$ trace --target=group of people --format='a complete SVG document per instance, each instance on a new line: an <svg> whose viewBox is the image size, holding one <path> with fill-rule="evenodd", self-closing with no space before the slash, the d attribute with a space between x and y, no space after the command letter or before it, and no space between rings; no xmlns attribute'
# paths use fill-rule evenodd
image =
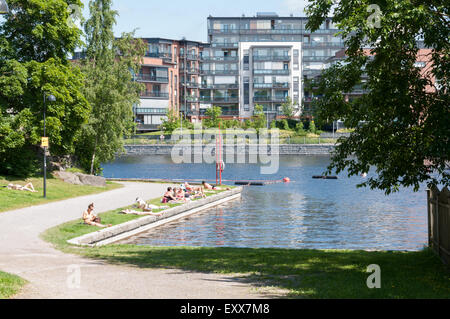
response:
<svg viewBox="0 0 450 319"><path fill-rule="evenodd" d="M216 186L213 186L203 181L201 186L190 185L187 181L178 187L168 187L161 200L162 203L183 203L196 198L205 198L206 194L204 193L212 192L223 189ZM149 215L162 216L164 212L152 212L155 210L167 209L170 206L161 206L149 204L137 196L134 207L142 211L127 209L118 212L123 214L142 215ZM94 212L94 205L92 202L88 207L86 211L83 212L82 218L85 224L100 227L110 227L112 224L102 224L101 220ZM230 190L229 186L224 189Z"/></svg>
<svg viewBox="0 0 450 319"><path fill-rule="evenodd" d="M191 185L187 182L185 182L178 187L168 187L162 198L161 203L181 203L197 198L205 198L207 192L214 192L215 190L219 190L223 189L216 186L213 186L203 181L201 186L195 186ZM225 188L228 190L231 188L227 187Z"/></svg>
<svg viewBox="0 0 450 319"><path fill-rule="evenodd" d="M206 196L202 187L197 187L193 186L186 182L179 187L168 187L162 198L161 203L181 203L189 201L195 198L202 198L206 197Z"/></svg>

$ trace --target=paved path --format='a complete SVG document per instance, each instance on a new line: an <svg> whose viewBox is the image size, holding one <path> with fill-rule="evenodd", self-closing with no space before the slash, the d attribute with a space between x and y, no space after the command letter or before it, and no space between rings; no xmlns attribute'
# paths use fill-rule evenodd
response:
<svg viewBox="0 0 450 319"><path fill-rule="evenodd" d="M154 299L165 298L205 298L209 299L216 298L232 299L241 298L259 298L268 297L268 294L256 293L256 289L234 276L230 276L164 269L142 269L137 267L111 265L101 261L63 253L52 248L51 244L44 242L38 235L47 229L78 218L89 203L94 202L97 214L132 204L137 196L148 199L160 196L169 184L137 183L123 183L126 187L99 194L85 196L53 203L0 213L0 270L18 275L30 282L16 298L150 298ZM80 287L73 286L77 267L80 271Z"/></svg>

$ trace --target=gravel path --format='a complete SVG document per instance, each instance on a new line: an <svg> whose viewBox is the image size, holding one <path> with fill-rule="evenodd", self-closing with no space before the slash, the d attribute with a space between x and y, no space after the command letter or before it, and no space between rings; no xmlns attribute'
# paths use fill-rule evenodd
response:
<svg viewBox="0 0 450 319"><path fill-rule="evenodd" d="M219 298L224 299L259 298L270 297L269 293L257 292L255 288L244 282L237 276L210 274L169 269L144 269L132 266L123 266L111 265L101 261L63 253L54 249L50 244L40 239L39 235L47 229L80 217L89 203L94 202L98 213L130 205L137 196L148 199L160 196L169 184L139 183L123 183L125 187L99 194L85 196L8 212L0 213L0 270L18 275L30 282L16 298L150 298L154 299L165 298L208 299ZM78 272L80 280L76 280Z"/></svg>

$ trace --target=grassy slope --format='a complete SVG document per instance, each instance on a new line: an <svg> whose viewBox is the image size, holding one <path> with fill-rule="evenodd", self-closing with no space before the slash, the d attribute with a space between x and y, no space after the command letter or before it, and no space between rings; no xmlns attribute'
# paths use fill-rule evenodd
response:
<svg viewBox="0 0 450 319"><path fill-rule="evenodd" d="M47 179L47 199L43 199L43 178L32 178L24 180L10 177L0 177L0 212L41 204L64 199L98 193L122 187L120 184L107 182L107 188L79 185L73 185L51 177ZM35 193L22 191L10 190L1 186L5 186L11 183L23 185L32 182L33 186L39 192Z"/></svg>
<svg viewBox="0 0 450 319"><path fill-rule="evenodd" d="M245 274L246 280L253 283L289 289L291 297L310 298L450 298L450 270L429 250L414 252L379 252L328 250L264 249L229 248L175 247L156 247L125 245L111 245L93 248L80 248L66 244L67 240L98 229L94 227L83 225L79 219L48 230L42 237L51 242L59 249L68 253L74 253L89 257L102 259L112 263L128 264L146 268L174 268L194 271ZM367 265L378 264L381 268L381 289L367 289L366 281L370 273L366 273ZM138 217L117 214L120 209L100 215L105 223L117 224ZM149 201L154 204L159 204L159 199Z"/></svg>
<svg viewBox="0 0 450 319"><path fill-rule="evenodd" d="M0 271L0 299L4 299L9 298L18 293L22 286L27 282L23 279L17 276L6 273Z"/></svg>

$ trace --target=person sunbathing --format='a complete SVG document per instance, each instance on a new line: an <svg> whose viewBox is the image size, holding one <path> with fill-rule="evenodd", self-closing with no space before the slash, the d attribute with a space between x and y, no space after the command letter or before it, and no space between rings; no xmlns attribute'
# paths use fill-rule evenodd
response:
<svg viewBox="0 0 450 319"><path fill-rule="evenodd" d="M165 213L163 212L165 211L159 212L144 211L143 212L132 210L126 209L121 211L118 213L124 214L141 215L148 215L161 216Z"/></svg>
<svg viewBox="0 0 450 319"><path fill-rule="evenodd" d="M191 185L187 182L185 182L184 185L185 188L190 195L190 196L197 197L206 197L205 193L204 195L204 190L202 186L200 186L196 187Z"/></svg>
<svg viewBox="0 0 450 319"><path fill-rule="evenodd" d="M7 185L7 188L11 190L29 191L30 192L37 192L34 188L32 183L31 182L23 186L16 184L12 184L12 183Z"/></svg>
<svg viewBox="0 0 450 319"><path fill-rule="evenodd" d="M167 206L159 206L146 203L145 201L138 197L137 199L136 197L136 202L135 206L138 208L144 210L142 211L147 211L149 212L153 210L154 209L165 209L169 207Z"/></svg>
<svg viewBox="0 0 450 319"><path fill-rule="evenodd" d="M209 184L204 181L202 181L203 188L204 187L206 188L204 189L213 190L222 190L226 189L227 190L231 190L231 188L229 187L221 187L213 186Z"/></svg>
<svg viewBox="0 0 450 319"><path fill-rule="evenodd" d="M91 203L86 211L83 212L82 218L85 224L86 224L99 227L108 227L112 226L111 224L107 225L103 225L101 222L101 219L93 213L94 208L94 204L92 203Z"/></svg>
<svg viewBox="0 0 450 319"><path fill-rule="evenodd" d="M177 202L177 200L176 198L173 190L172 187L168 187L166 192L165 192L161 201L162 203Z"/></svg>
<svg viewBox="0 0 450 319"><path fill-rule="evenodd" d="M186 197L185 194L185 192L180 188L176 188L175 191L175 197L177 201L187 201L189 197L190 196Z"/></svg>

